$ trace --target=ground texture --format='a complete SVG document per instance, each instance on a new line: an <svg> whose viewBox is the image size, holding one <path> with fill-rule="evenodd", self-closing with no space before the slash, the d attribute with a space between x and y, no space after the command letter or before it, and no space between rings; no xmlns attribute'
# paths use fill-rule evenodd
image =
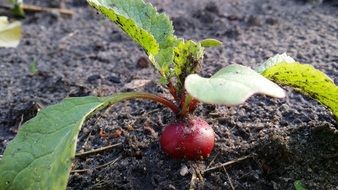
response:
<svg viewBox="0 0 338 190"><path fill-rule="evenodd" d="M293 189L293 183L298 179L309 189L338 189L338 133L336 123L329 111L313 100L285 87L287 98L278 100L256 95L244 104L236 107L201 105L195 114L203 117L213 126L216 133L216 147L208 159L196 162L170 159L160 151L158 139L163 126L174 120L174 116L168 109L148 101L132 101L120 103L97 114L86 122L79 136L78 152L120 143L117 147L98 154L75 158L68 189L187 189L191 187L197 189ZM122 91L146 91L161 94L168 93L158 83L158 73L146 62L142 60L146 54L114 25L87 5L84 0L65 1L66 7L75 11L73 16L69 17L55 13L31 13L23 20L23 39L17 49L0 49L0 155L15 135L19 126L34 115L42 107L59 102L65 97L93 95L103 96ZM205 56L202 74L207 77L217 70L232 63L254 67L275 54L286 52L300 62L311 64L326 73L338 84L338 5L337 1L255 0L184 0L150 0L159 10L165 12L172 18L177 36L197 40L209 37L221 40L225 46L207 50ZM209 168L248 155L252 156L227 167L204 171ZM27 0L26 3L51 7L60 5L58 1ZM39 71L33 75L30 65L36 65Z"/></svg>

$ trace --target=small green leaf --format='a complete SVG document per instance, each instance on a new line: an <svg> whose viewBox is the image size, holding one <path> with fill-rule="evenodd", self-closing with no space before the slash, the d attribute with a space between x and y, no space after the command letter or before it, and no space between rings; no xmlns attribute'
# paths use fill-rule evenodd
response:
<svg viewBox="0 0 338 190"><path fill-rule="evenodd" d="M303 185L301 181L300 180L296 180L294 183L294 186L296 190L307 190Z"/></svg>
<svg viewBox="0 0 338 190"><path fill-rule="evenodd" d="M33 60L29 66L31 74L34 75L36 75L39 71L36 60Z"/></svg>
<svg viewBox="0 0 338 190"><path fill-rule="evenodd" d="M205 39L201 41L200 42L201 46L204 47L214 47L221 46L222 44L222 42L215 39Z"/></svg>
<svg viewBox="0 0 338 190"><path fill-rule="evenodd" d="M12 5L13 3L13 8L11 10L13 14L17 16L24 17L25 15L25 13L23 9L23 0L11 0Z"/></svg>
<svg viewBox="0 0 338 190"><path fill-rule="evenodd" d="M36 117L28 121L20 128L16 137L10 142L5 151L2 160L0 160L0 189L17 189L34 190L38 189L47 190L53 190L66 189L68 179L72 161L74 157L78 134L83 123L86 118L95 111L107 106L126 99L149 96L151 95L145 93L132 92L128 93L123 93L108 97L103 98L91 97L69 98L58 104L47 107L38 113Z"/></svg>
<svg viewBox="0 0 338 190"><path fill-rule="evenodd" d="M332 111L334 116L338 119L338 88L330 78L322 72L316 69L312 66L307 64L303 64L295 62L291 63L285 62L279 62L270 67L267 68L261 73L266 77L282 85L287 85L295 88L301 92L315 99L324 105L328 107Z"/></svg>
<svg viewBox="0 0 338 190"><path fill-rule="evenodd" d="M203 58L204 49L201 45L200 43L197 43L191 40L186 41L182 40L180 40L178 44L174 49L175 56L174 57L174 68L175 74L179 79L183 72L187 74L195 73L194 72L195 68L198 67ZM183 76L184 78L187 76Z"/></svg>
<svg viewBox="0 0 338 190"><path fill-rule="evenodd" d="M233 64L229 66L222 69L216 73L210 78L205 78L201 77L196 74L189 75L186 79L185 83L185 87L189 94L195 98L201 101L206 103L217 104L232 105L236 105L240 104L244 102L251 96L256 93L265 94L274 97L281 98L285 97L285 92L277 85L262 76L258 73L251 69L247 67L236 64Z"/></svg>
<svg viewBox="0 0 338 190"><path fill-rule="evenodd" d="M173 27L171 22L166 15L157 13L156 9L152 5L141 0L87 0L90 5L108 17L112 21L120 26L122 30L126 32L129 36L145 49L156 69L160 71L163 76L169 73L169 67L173 60L173 48L176 44L176 38L173 34Z"/></svg>
<svg viewBox="0 0 338 190"><path fill-rule="evenodd" d="M15 22L10 23L8 22L8 18L4 16L1 16L0 19L0 47L17 47L20 41L21 37L21 23L17 21Z"/></svg>
<svg viewBox="0 0 338 190"><path fill-rule="evenodd" d="M167 85L168 83L168 82L167 78L163 77L164 76L161 76L159 82L161 85Z"/></svg>

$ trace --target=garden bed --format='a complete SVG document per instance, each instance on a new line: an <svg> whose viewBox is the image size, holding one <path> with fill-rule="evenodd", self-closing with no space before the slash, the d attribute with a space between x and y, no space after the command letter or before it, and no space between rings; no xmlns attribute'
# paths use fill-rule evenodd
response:
<svg viewBox="0 0 338 190"><path fill-rule="evenodd" d="M294 181L299 180L309 189L336 189L338 185L338 134L336 122L329 111L315 101L300 94L290 88L285 88L288 96L284 99L274 99L259 95L254 96L241 106L232 107L207 105L201 106L196 110L196 115L206 118L216 133L216 145L210 157L202 161L186 161L170 159L161 151L158 140L163 125L167 124L174 120L174 115L166 108L148 101L130 101L117 104L100 112L86 122L80 133L77 151L82 152L109 145L118 144L114 148L95 154L75 157L68 189L187 189L191 187L198 189L292 189ZM87 5L85 1L66 1L66 7L75 11L72 17L53 12L29 13L23 21L23 38L17 49L0 49L0 154L2 154L7 144L15 135L22 123L33 117L37 111L45 106L59 102L65 97L93 95L102 96L110 95L122 91L145 91L164 94L166 90L157 84L158 73L144 59L145 55L141 49L112 23ZM172 18L177 36L196 40L211 37L222 41L224 45L218 48L208 49L205 55L202 75L209 76L219 69L233 63L255 67L274 54L286 52L298 61L310 64L323 71L338 84L338 5L333 1L325 1L321 4L290 0L274 1L217 0L213 1L202 0L198 1L152 0L151 2L161 11L165 12ZM32 1L26 3L51 7L58 5L58 1ZM208 170L214 166L243 157L247 158L224 167ZM32 73L31 65L37 65L38 73ZM193 173L201 174L193 181Z"/></svg>

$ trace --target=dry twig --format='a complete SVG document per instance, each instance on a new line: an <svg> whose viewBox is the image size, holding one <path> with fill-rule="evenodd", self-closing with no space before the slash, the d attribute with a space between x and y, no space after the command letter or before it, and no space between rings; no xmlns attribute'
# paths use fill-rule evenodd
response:
<svg viewBox="0 0 338 190"><path fill-rule="evenodd" d="M218 157L219 153L219 151L216 155L211 161L208 165L206 169L208 169L214 162L217 157Z"/></svg>
<svg viewBox="0 0 338 190"><path fill-rule="evenodd" d="M108 150L118 146L122 145L122 143L118 143L116 144L115 144L103 147L96 149L91 150L86 152L80 153L78 153L74 156L79 157L87 155L96 153Z"/></svg>
<svg viewBox="0 0 338 190"><path fill-rule="evenodd" d="M192 169L192 175L189 187L189 190L193 190L195 187L195 183L197 179L197 177L195 169Z"/></svg>
<svg viewBox="0 0 338 190"><path fill-rule="evenodd" d="M253 155L248 155L246 156L245 156L235 159L219 165L206 169L201 173L203 173L213 170L223 167L231 165L247 159L253 157Z"/></svg>
<svg viewBox="0 0 338 190"><path fill-rule="evenodd" d="M73 170L71 170L71 173L78 173L85 172L96 169L102 168L109 165L114 164L123 157L121 156L120 156L115 159L102 165L97 166L97 167L85 169Z"/></svg>
<svg viewBox="0 0 338 190"><path fill-rule="evenodd" d="M43 7L34 5L22 4L22 8L24 11L31 12L58 12L65 15L71 16L75 13L73 11L68 9L62 8L55 8ZM0 5L0 8L11 9L12 9L12 6L10 5Z"/></svg>
<svg viewBox="0 0 338 190"><path fill-rule="evenodd" d="M329 159L337 158L338 157L338 153L333 153L335 154L328 154L323 156L324 158Z"/></svg>
<svg viewBox="0 0 338 190"><path fill-rule="evenodd" d="M230 176L224 166L223 167L224 171L226 174L230 185L232 190L235 190L234 186L230 177Z"/></svg>

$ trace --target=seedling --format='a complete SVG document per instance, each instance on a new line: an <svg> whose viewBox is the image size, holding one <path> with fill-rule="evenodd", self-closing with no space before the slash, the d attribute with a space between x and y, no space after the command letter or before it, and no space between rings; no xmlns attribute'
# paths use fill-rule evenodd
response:
<svg viewBox="0 0 338 190"><path fill-rule="evenodd" d="M161 76L160 82L171 93L172 99L167 99L158 95L152 95L152 100L159 102L172 109L177 117L177 122L168 125L164 129L160 138L160 143L163 151L174 158L201 159L209 156L213 148L215 135L212 128L204 119L194 117L193 113L197 106L201 102L229 105L236 105L242 103L254 93L261 93L281 98L285 95L283 90L276 85L249 68L239 65L232 65L219 71L209 79L200 77L196 74L202 67L202 61L204 53L204 48L218 46L222 43L214 39L208 39L197 42L190 40L183 40L173 35L173 30L172 23L166 15L157 13L155 8L141 0L128 0L124 1L118 0L113 1L101 0L88 0L89 4L105 15L123 30L135 41L144 48L152 63L159 72ZM142 98L151 98L146 95Z"/></svg>
<svg viewBox="0 0 338 190"><path fill-rule="evenodd" d="M12 5L13 6L11 10L14 15L21 17L25 17L25 13L23 9L23 0L9 0L9 1Z"/></svg>
<svg viewBox="0 0 338 190"><path fill-rule="evenodd" d="M203 118L194 117L194 112L200 103L206 103L233 106L243 103L252 95L258 93L282 99L286 94L279 86L262 76L263 75L280 83L293 86L315 98L331 109L334 115L338 116L338 88L326 75L310 66L297 63L291 58L285 55L278 55L270 59L255 71L242 65L232 64L220 70L209 78L202 77L197 74L202 68L202 61L205 48L218 46L222 43L214 39L207 39L197 42L176 37L173 33L172 23L166 15L157 13L155 8L142 0L88 0L89 4L101 12L116 24L144 49L155 69L159 71L161 77L159 81L168 91L172 98L144 92L134 92L120 93L107 97L87 97L69 98L58 104L44 108L35 117L24 124L13 141L8 145L0 163L0 189L65 189L67 184L72 161L74 157L78 134L85 119L93 113L108 106L121 101L136 98L149 99L162 104L172 110L176 116L176 122L164 127L160 139L162 150L168 155L177 159L202 159L209 156L212 151L215 141L215 135L213 130ZM316 80L320 80L320 84Z"/></svg>

